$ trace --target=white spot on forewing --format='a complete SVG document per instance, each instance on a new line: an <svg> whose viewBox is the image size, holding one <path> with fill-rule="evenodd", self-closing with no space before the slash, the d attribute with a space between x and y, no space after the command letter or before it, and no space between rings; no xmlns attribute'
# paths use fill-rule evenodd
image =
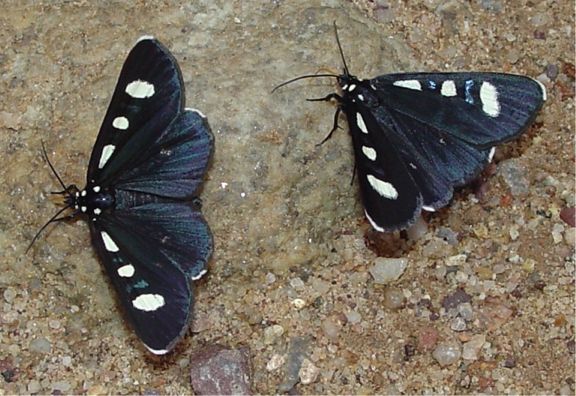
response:
<svg viewBox="0 0 576 396"><path fill-rule="evenodd" d="M377 224L375 222L369 215L367 211L365 209L365 215L368 220L374 229L380 232L384 232L385 231L383 227L381 227Z"/></svg>
<svg viewBox="0 0 576 396"><path fill-rule="evenodd" d="M376 152L373 148L366 146L362 146L362 151L367 158L373 161L375 161L377 157L377 153Z"/></svg>
<svg viewBox="0 0 576 396"><path fill-rule="evenodd" d="M483 105L482 110L488 115L492 117L497 117L500 113L500 105L498 99L498 92L495 86L488 82L483 82L480 88L480 99Z"/></svg>
<svg viewBox="0 0 576 396"><path fill-rule="evenodd" d="M82 206L81 209L82 212L86 212L87 211L87 207L86 206Z"/></svg>
<svg viewBox="0 0 576 396"><path fill-rule="evenodd" d="M361 114L360 113L356 113L356 121L359 128L362 132L367 134L368 132L366 125Z"/></svg>
<svg viewBox="0 0 576 396"><path fill-rule="evenodd" d="M129 122L127 118L122 116L118 117L117 117L114 119L112 124L114 128L122 130L124 130L128 129L129 125Z"/></svg>
<svg viewBox="0 0 576 396"><path fill-rule="evenodd" d="M206 119L206 117L200 110L192 108L185 108L186 111L190 111L196 113L202 117L202 118Z"/></svg>
<svg viewBox="0 0 576 396"><path fill-rule="evenodd" d="M109 235L109 234L104 231L101 231L101 236L105 246L106 250L110 252L118 252L119 250L118 246L115 243Z"/></svg>
<svg viewBox="0 0 576 396"><path fill-rule="evenodd" d="M96 215L100 215L101 213L101 209L99 208L94 208L93 213Z"/></svg>
<svg viewBox="0 0 576 396"><path fill-rule="evenodd" d="M374 176L370 174L366 176L369 183L376 192L383 197L389 199L393 199L393 200L397 199L398 195L397 191L392 184L381 180Z"/></svg>
<svg viewBox="0 0 576 396"><path fill-rule="evenodd" d="M425 211L430 212L434 212L436 211L433 207L429 206L422 206L422 209Z"/></svg>
<svg viewBox="0 0 576 396"><path fill-rule="evenodd" d="M358 94L357 96L360 101L364 101L364 96L362 94Z"/></svg>
<svg viewBox="0 0 576 396"><path fill-rule="evenodd" d="M137 309L143 311L149 312L154 311L160 308L165 305L165 301L163 296L158 294L141 294L132 301L132 305Z"/></svg>
<svg viewBox="0 0 576 396"><path fill-rule="evenodd" d="M103 147L98 167L100 168L98 169L102 169L108 161L112 155L115 149L115 146L110 144Z"/></svg>
<svg viewBox="0 0 576 396"><path fill-rule="evenodd" d="M457 95L456 87L454 81L450 80L447 80L442 83L441 91L441 95L448 97L455 96Z"/></svg>
<svg viewBox="0 0 576 396"><path fill-rule="evenodd" d="M540 81L536 79L533 79L540 87L542 91L542 98L545 102L547 99L547 91L545 85Z"/></svg>
<svg viewBox="0 0 576 396"><path fill-rule="evenodd" d="M414 90L422 90L421 83L417 80L401 80L393 82L393 85Z"/></svg>
<svg viewBox="0 0 576 396"><path fill-rule="evenodd" d="M135 80L126 86L125 92L134 98L142 99L147 98L153 96L155 92L153 84L151 84L145 81L139 80Z"/></svg>
<svg viewBox="0 0 576 396"><path fill-rule="evenodd" d="M101 188L100 186L94 186L93 189L93 191L97 193L100 192Z"/></svg>
<svg viewBox="0 0 576 396"><path fill-rule="evenodd" d="M119 276L128 278L133 276L135 272L135 268L130 264L128 264L118 268L117 272Z"/></svg>
<svg viewBox="0 0 576 396"><path fill-rule="evenodd" d="M352 92L356 87L356 85L355 84L351 84L349 88L348 89L349 92Z"/></svg>

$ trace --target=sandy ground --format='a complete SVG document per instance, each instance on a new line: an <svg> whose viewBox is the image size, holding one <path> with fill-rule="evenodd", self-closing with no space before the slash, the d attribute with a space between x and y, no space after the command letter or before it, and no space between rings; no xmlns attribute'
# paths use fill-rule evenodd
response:
<svg viewBox="0 0 576 396"><path fill-rule="evenodd" d="M138 1L131 7L122 2L4 1L0 18L0 300L0 394L27 393L191 393L189 352L212 343L248 348L253 368L253 392L328 393L473 393L574 394L574 228L560 218L574 203L574 6L572 1L436 0L396 1L210 1ZM151 359L118 311L115 296L90 245L88 227L81 221L56 227L44 235L26 256L25 249L37 229L57 210L48 193L58 188L39 152L42 139L65 182L83 185L88 158L123 60L137 37L152 33L168 46L180 63L187 90L187 103L207 114L216 139L216 152L202 195L204 213L215 236L215 250L208 275L196 285L195 319L192 330L168 359ZM371 230L363 215L356 184L350 186L353 164L350 139L344 128L322 147L315 146L331 128L335 107L326 103L308 103L303 99L335 92L331 81L304 81L270 95L273 86L297 75L342 68L331 25L335 20L352 73L365 78L400 71L500 71L536 76L548 89L548 99L534 127L517 141L499 148L489 176L481 185L458 192L451 206L429 218L425 235L412 241L397 233L383 236ZM405 258L407 267L399 280L387 285L377 284L370 270L385 258ZM296 344L299 352L300 383L292 378Z"/></svg>

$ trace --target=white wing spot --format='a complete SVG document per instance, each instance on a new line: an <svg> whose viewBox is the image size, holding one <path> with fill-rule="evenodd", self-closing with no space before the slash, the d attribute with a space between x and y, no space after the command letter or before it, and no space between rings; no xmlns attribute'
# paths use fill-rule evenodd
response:
<svg viewBox="0 0 576 396"><path fill-rule="evenodd" d="M199 279L207 273L207 271L208 270L204 269L197 274L199 275L193 276L191 278L191 280L197 280Z"/></svg>
<svg viewBox="0 0 576 396"><path fill-rule="evenodd" d="M100 168L98 169L102 169L108 161L112 155L115 149L115 146L110 144L103 147L98 167Z"/></svg>
<svg viewBox="0 0 576 396"><path fill-rule="evenodd" d="M349 88L348 89L349 92L351 92L356 88L356 84L351 84Z"/></svg>
<svg viewBox="0 0 576 396"><path fill-rule="evenodd" d="M364 96L362 94L358 94L357 96L360 101L364 101Z"/></svg>
<svg viewBox="0 0 576 396"><path fill-rule="evenodd" d="M119 276L129 278L133 276L135 272L135 271L134 267L130 264L128 264L118 268L117 272Z"/></svg>
<svg viewBox="0 0 576 396"><path fill-rule="evenodd" d="M93 191L97 193L100 192L101 188L100 186L94 186L93 189Z"/></svg>
<svg viewBox="0 0 576 396"><path fill-rule="evenodd" d="M442 83L441 91L441 95L448 97L455 96L457 95L456 87L454 81L452 80L447 80Z"/></svg>
<svg viewBox="0 0 576 396"><path fill-rule="evenodd" d="M492 117L497 117L500 113L500 105L498 99L498 92L495 86L488 82L483 82L480 88L480 99L483 106L482 110L488 115Z"/></svg>
<svg viewBox="0 0 576 396"><path fill-rule="evenodd" d="M137 38L139 39L135 42L138 43L142 41L149 40L154 40L154 37L150 35L144 35L139 38Z"/></svg>
<svg viewBox="0 0 576 396"><path fill-rule="evenodd" d="M378 225L376 223L369 215L367 211L365 209L365 215L368 220L374 229L380 232L384 232L385 231L383 227L381 227Z"/></svg>
<svg viewBox="0 0 576 396"><path fill-rule="evenodd" d="M417 80L400 80L394 82L393 85L397 86L414 90L422 90L421 83Z"/></svg>
<svg viewBox="0 0 576 396"><path fill-rule="evenodd" d="M360 129L363 133L367 134L368 132L366 125L361 114L360 113L356 113L356 118L357 124Z"/></svg>
<svg viewBox="0 0 576 396"><path fill-rule="evenodd" d="M101 236L105 246L106 250L110 252L118 252L119 250L118 246L117 246L109 235L109 234L104 231L101 231Z"/></svg>
<svg viewBox="0 0 576 396"><path fill-rule="evenodd" d="M118 117L117 117L114 119L112 124L114 128L122 130L124 130L128 129L129 125L129 122L127 118L122 116Z"/></svg>
<svg viewBox="0 0 576 396"><path fill-rule="evenodd" d="M154 95L155 91L154 89L154 85L142 80L135 80L127 85L125 91L126 93L134 98L142 99L144 98L148 98Z"/></svg>
<svg viewBox="0 0 576 396"><path fill-rule="evenodd" d="M367 158L373 161L375 161L377 157L377 153L376 152L373 148L366 146L362 146L362 151Z"/></svg>
<svg viewBox="0 0 576 396"><path fill-rule="evenodd" d="M132 305L137 309L148 312L154 311L160 308L165 305L165 301L163 296L158 294L142 294L137 297L132 301Z"/></svg>
<svg viewBox="0 0 576 396"><path fill-rule="evenodd" d="M398 193L392 184L383 181L379 179L374 176L370 174L366 176L369 183L374 189L378 194L385 198L394 200L398 198Z"/></svg>
<svg viewBox="0 0 576 396"><path fill-rule="evenodd" d="M158 350L151 348L145 344L143 345L152 353L156 355L163 355L169 352L170 351L166 349Z"/></svg>
<svg viewBox="0 0 576 396"><path fill-rule="evenodd" d="M202 118L206 119L206 117L200 110L192 108L185 108L186 111L189 111L194 112L201 116Z"/></svg>
<svg viewBox="0 0 576 396"><path fill-rule="evenodd" d="M82 206L81 209L82 212L86 212L87 211L87 207L86 206Z"/></svg>
<svg viewBox="0 0 576 396"><path fill-rule="evenodd" d="M82 190L81 195L83 197L85 197L87 195L87 191L86 190Z"/></svg>
<svg viewBox="0 0 576 396"><path fill-rule="evenodd" d="M545 85L540 81L536 79L533 79L540 87L542 91L542 97L545 102L547 99L547 91Z"/></svg>
<svg viewBox="0 0 576 396"><path fill-rule="evenodd" d="M422 209L428 212L434 212L436 211L433 207L429 206L422 206Z"/></svg>
<svg viewBox="0 0 576 396"><path fill-rule="evenodd" d="M93 211L95 215L100 215L101 213L101 209L99 208L95 208Z"/></svg>

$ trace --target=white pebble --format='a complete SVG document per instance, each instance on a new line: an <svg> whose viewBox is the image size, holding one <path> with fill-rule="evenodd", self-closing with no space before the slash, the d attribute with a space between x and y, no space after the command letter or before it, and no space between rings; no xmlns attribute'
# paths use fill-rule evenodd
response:
<svg viewBox="0 0 576 396"><path fill-rule="evenodd" d="M455 343L444 343L437 346L433 352L433 356L436 361L442 366L447 366L456 362L460 359L461 355L461 351L459 345Z"/></svg>
<svg viewBox="0 0 576 396"><path fill-rule="evenodd" d="M406 269L409 261L405 258L386 258L380 257L375 260L374 266L370 267L369 271L374 279L374 282L378 284L388 284L400 278Z"/></svg>
<svg viewBox="0 0 576 396"><path fill-rule="evenodd" d="M278 369L283 366L285 362L285 358L284 355L276 354L275 353L267 363L266 366L266 370L270 372L274 371Z"/></svg>
<svg viewBox="0 0 576 396"><path fill-rule="evenodd" d="M304 359L301 367L298 374L299 374L301 384L305 385L310 384L316 381L320 370L308 359Z"/></svg>

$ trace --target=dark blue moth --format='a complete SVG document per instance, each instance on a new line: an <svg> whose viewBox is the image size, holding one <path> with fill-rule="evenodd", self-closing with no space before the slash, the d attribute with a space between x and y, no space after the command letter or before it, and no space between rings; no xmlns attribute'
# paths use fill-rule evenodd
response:
<svg viewBox="0 0 576 396"><path fill-rule="evenodd" d="M199 188L213 150L213 137L205 116L197 110L184 108L184 85L176 60L164 46L152 37L145 36L138 41L127 57L91 155L87 175L86 187L80 190L74 185L63 188L67 206L74 212L62 218L53 218L50 222L80 216L89 222L93 245L119 295L120 300L135 331L148 349L155 354L165 354L171 350L187 329L193 303L191 280L199 279L206 271L206 264L214 248L211 233L199 210L199 200L194 198Z"/></svg>
<svg viewBox="0 0 576 396"><path fill-rule="evenodd" d="M350 74L337 35L336 37L344 65L343 75L326 74L302 76L282 84L276 88L303 78L322 77L336 77L342 95L334 93L313 101L326 101L335 100L338 104L334 127L326 139L335 131L340 111L346 116L354 148L356 169L366 216L375 230L384 232L404 229L413 224L423 210L434 211L448 204L453 195L454 188L464 185L476 177L492 158L495 145L511 140L521 134L535 118L546 97L545 87L538 81L524 76L496 73L422 73L388 74L364 81Z"/></svg>

